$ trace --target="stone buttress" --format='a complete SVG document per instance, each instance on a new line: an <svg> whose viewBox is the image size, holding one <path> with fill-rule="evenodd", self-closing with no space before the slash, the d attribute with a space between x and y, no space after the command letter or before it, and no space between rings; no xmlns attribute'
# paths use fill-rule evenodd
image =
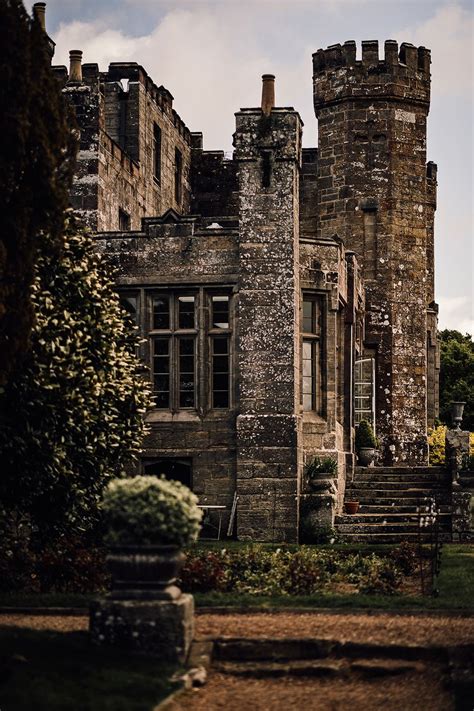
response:
<svg viewBox="0 0 474 711"><path fill-rule="evenodd" d="M235 158L238 162L239 190L239 236L238 377L240 396L240 409L237 419L237 459L238 535L240 540L296 541L298 533L298 504L301 462L301 425L300 406L299 339L295 336L299 331L299 240L298 187L301 152L301 121L297 112L290 108L269 108L263 93L262 109L244 109L236 114Z"/></svg>

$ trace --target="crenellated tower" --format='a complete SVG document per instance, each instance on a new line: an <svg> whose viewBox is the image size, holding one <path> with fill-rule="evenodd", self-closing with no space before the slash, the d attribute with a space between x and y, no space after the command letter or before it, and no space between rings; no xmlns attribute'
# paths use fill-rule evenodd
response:
<svg viewBox="0 0 474 711"><path fill-rule="evenodd" d="M362 58L357 60L355 41L334 45L313 55L314 108L319 124L318 231L321 238L337 235L359 256L366 285L367 309L364 356L374 357L376 365L375 393L377 434L383 443L386 464L423 463L427 457L426 434L428 420L435 418L436 366L428 368L429 357L433 361L432 339L435 314L433 274L433 224L436 189L436 165L426 162L426 128L430 99L430 51L425 48L388 40L385 44L384 58L380 59L378 41L362 41Z"/></svg>

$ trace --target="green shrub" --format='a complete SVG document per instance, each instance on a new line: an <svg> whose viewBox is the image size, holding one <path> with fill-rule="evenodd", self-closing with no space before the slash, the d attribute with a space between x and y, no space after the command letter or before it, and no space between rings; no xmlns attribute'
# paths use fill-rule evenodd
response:
<svg viewBox="0 0 474 711"><path fill-rule="evenodd" d="M105 540L109 545L138 544L144 545L163 544L186 545L197 539L199 533L202 512L197 505L197 497L185 486L178 482L152 476L138 476L133 478L117 479L110 482L104 493L102 508L106 532Z"/></svg>
<svg viewBox="0 0 474 711"><path fill-rule="evenodd" d="M334 550L320 550L303 546L294 551L282 549L268 550L258 543L235 550L210 551L196 550L189 551L181 576L180 584L186 592L208 592L212 591L267 596L309 595L332 591L340 584L352 586L353 592L371 592L383 594L393 594L397 590L402 578L402 570L397 562L383 555L354 553Z"/></svg>
<svg viewBox="0 0 474 711"><path fill-rule="evenodd" d="M389 559L379 558L374 555L370 556L370 565L367 575L363 578L359 587L359 592L363 594L374 594L391 595L396 593L401 583L401 574L394 562Z"/></svg>
<svg viewBox="0 0 474 711"><path fill-rule="evenodd" d="M356 451L360 451L361 448L377 448L378 442L376 438L372 427L370 423L366 420L362 420L359 424L356 429L355 438L355 445Z"/></svg>
<svg viewBox="0 0 474 711"><path fill-rule="evenodd" d="M405 575L409 576L414 574L418 566L418 549L416 545L408 542L409 541L404 541L390 552L390 558L401 571Z"/></svg>
<svg viewBox="0 0 474 711"><path fill-rule="evenodd" d="M223 592L227 590L229 585L229 561L225 550L217 552L207 551L187 551L186 562L181 572L179 585L186 590L191 590L194 592L208 592L212 591Z"/></svg>
<svg viewBox="0 0 474 711"><path fill-rule="evenodd" d="M447 427L444 425L440 425L433 428L429 429L428 434L429 456L429 464L433 466L445 465L445 439Z"/></svg>
<svg viewBox="0 0 474 711"><path fill-rule="evenodd" d="M319 477L323 474L327 474L336 475L338 466L337 460L333 457L315 457L305 465L305 474L309 481Z"/></svg>

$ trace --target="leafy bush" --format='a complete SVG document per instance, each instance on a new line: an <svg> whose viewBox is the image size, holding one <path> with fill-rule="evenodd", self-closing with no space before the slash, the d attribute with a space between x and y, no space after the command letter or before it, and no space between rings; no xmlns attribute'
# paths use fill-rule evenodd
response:
<svg viewBox="0 0 474 711"><path fill-rule="evenodd" d="M373 555L370 561L370 567L367 575L363 578L359 587L360 594L377 594L388 595L395 594L401 583L401 574L394 562L388 559L378 558Z"/></svg>
<svg viewBox="0 0 474 711"><path fill-rule="evenodd" d="M445 441L447 426L443 425L439 425L429 430L428 434L429 456L429 463L433 466L445 465Z"/></svg>
<svg viewBox="0 0 474 711"><path fill-rule="evenodd" d="M332 457L314 457L311 461L306 464L305 471L306 477L310 480L317 478L323 474L327 474L336 475L337 473L338 464L336 459Z"/></svg>
<svg viewBox="0 0 474 711"><path fill-rule="evenodd" d="M361 448L377 448L378 442L376 438L372 427L370 423L366 420L362 420L359 424L356 429L355 438L355 445L356 451L360 451Z"/></svg>
<svg viewBox="0 0 474 711"><path fill-rule="evenodd" d="M79 229L73 218L69 216L61 257L48 251L50 236L43 235L44 251L37 260L31 295L35 316L30 349L20 370L13 375L0 398L0 410L4 418L0 432L0 450L2 461L2 475L0 479L0 506L11 512L27 515L30 519L32 533L37 542L47 546L63 536L80 535L96 523L102 490L109 480L123 472L125 465L140 451L144 430L144 415L149 402L149 384L143 377L142 367L129 346L140 341L127 326L113 282L95 249L92 238Z"/></svg>
<svg viewBox="0 0 474 711"><path fill-rule="evenodd" d="M101 592L107 588L109 579L105 564L105 551L89 541L74 537L56 542L54 546L48 546L36 551L29 547L27 538L8 536L2 538L0 548L0 592L53 593L78 593Z"/></svg>
<svg viewBox="0 0 474 711"><path fill-rule="evenodd" d="M228 557L225 550L220 552L202 551L188 552L185 565L181 572L180 579L180 586L187 590L191 590L194 592L204 592L215 591L222 592L227 590L229 582L229 578Z"/></svg>
<svg viewBox="0 0 474 711"><path fill-rule="evenodd" d="M119 479L111 481L105 491L102 506L106 531L105 538L106 542L111 545L132 544L150 545L155 544L172 544L182 546L190 543L198 538L202 513L197 504L197 497L185 486L178 482L152 476L139 476L131 478Z"/></svg>
<svg viewBox="0 0 474 711"><path fill-rule="evenodd" d="M281 595L309 595L319 592L327 592L339 585L350 586L354 592L371 591L390 595L397 590L402 578L402 571L397 562L385 556L350 553L344 551L322 550L301 546L295 551L281 549L269 550L258 544L254 544L235 550L210 551L190 549L187 553L187 559L181 574L180 584L186 592L223 592L270 596Z"/></svg>
<svg viewBox="0 0 474 711"><path fill-rule="evenodd" d="M401 571L405 575L410 576L414 574L418 566L418 549L416 545L408 542L409 541L404 541L390 552L390 558Z"/></svg>

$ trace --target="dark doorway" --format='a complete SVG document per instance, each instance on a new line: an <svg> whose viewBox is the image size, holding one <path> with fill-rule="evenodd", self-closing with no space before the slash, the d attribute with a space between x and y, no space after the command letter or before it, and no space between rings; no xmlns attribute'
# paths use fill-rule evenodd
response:
<svg viewBox="0 0 474 711"><path fill-rule="evenodd" d="M160 458L160 459L144 461L144 474L158 476L163 475L167 478L173 480L178 481L192 489L192 458Z"/></svg>

